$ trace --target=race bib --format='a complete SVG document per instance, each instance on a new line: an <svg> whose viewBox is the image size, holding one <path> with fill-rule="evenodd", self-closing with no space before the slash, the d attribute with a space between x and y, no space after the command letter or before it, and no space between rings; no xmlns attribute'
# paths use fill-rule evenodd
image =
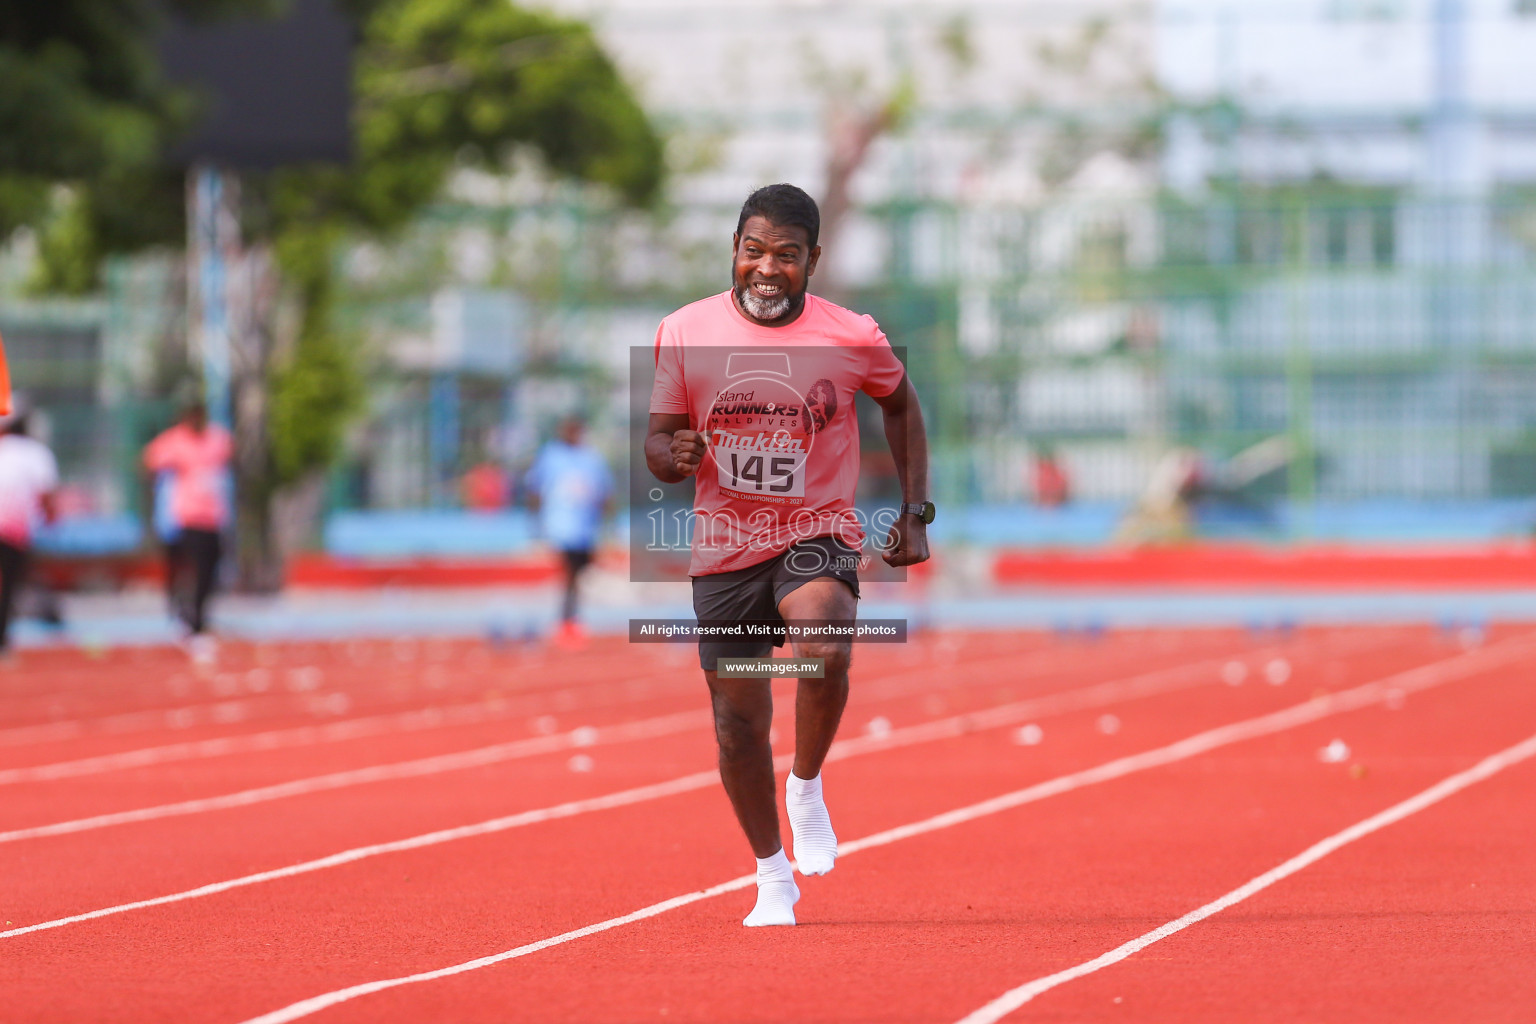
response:
<svg viewBox="0 0 1536 1024"><path fill-rule="evenodd" d="M807 469L819 425L824 425L825 419L817 420L815 400L830 387L830 382L819 382L810 389L810 398L799 392L790 380L789 355L784 353L754 353L749 357L732 355L728 369L729 383L715 396L705 428L710 454L714 459L719 489L725 496L750 501L789 506L804 505Z"/></svg>
<svg viewBox="0 0 1536 1024"><path fill-rule="evenodd" d="M722 432L712 438L720 490L728 496L741 499L795 506L803 505L805 494L805 468L807 436L781 431L772 435L760 434L752 436Z"/></svg>

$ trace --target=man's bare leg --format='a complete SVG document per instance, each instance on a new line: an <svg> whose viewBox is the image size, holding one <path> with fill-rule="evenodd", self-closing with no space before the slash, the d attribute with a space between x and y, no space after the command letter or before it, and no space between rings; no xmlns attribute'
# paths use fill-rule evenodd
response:
<svg viewBox="0 0 1536 1024"><path fill-rule="evenodd" d="M836 837L823 799L820 772L839 725L849 695L848 671L851 660L851 640L813 640L793 643L796 658L818 658L824 660L824 677L799 679L796 703L796 747L793 769L786 782L786 802L794 839L796 860L802 875L824 874L832 870L836 856ZM850 586L839 580L829 577L816 579L787 594L779 603L780 614L786 621L851 623L856 617L857 603Z"/></svg>
<svg viewBox="0 0 1536 1024"><path fill-rule="evenodd" d="M706 670L705 675L711 694L722 782L741 826L756 857L766 858L782 848L777 813L773 759L769 737L772 721L771 681L759 678L721 679L715 671Z"/></svg>
<svg viewBox="0 0 1536 1024"><path fill-rule="evenodd" d="M721 778L739 822L758 861L758 896L756 906L743 922L748 927L795 924L793 908L800 896L780 838L770 734L772 715L771 679L721 679L715 671L704 671L711 692Z"/></svg>

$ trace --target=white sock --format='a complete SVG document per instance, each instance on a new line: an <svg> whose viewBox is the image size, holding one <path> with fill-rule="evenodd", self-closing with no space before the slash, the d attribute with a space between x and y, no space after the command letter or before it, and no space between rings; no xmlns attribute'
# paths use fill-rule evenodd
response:
<svg viewBox="0 0 1536 1024"><path fill-rule="evenodd" d="M769 857L757 859L757 900L754 909L743 921L745 927L792 925L796 923L793 908L801 895L793 879L793 869L782 848Z"/></svg>
<svg viewBox="0 0 1536 1024"><path fill-rule="evenodd" d="M821 775L809 780L800 779L793 771L788 774L786 786L786 803L793 836L794 851L798 869L804 875L821 875L832 871L837 854L837 842L823 798Z"/></svg>

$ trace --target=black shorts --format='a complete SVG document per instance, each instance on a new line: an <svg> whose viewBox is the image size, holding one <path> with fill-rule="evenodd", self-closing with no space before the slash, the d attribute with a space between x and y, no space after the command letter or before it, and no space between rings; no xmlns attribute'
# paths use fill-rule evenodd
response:
<svg viewBox="0 0 1536 1024"><path fill-rule="evenodd" d="M568 574L574 575L580 572L592 562L593 553L591 549L582 548L580 549L561 549L561 555Z"/></svg>
<svg viewBox="0 0 1536 1024"><path fill-rule="evenodd" d="M858 565L860 553L832 537L817 537L796 543L784 552L764 562L746 568L692 578L694 612L699 623L775 622L784 625L777 606L783 597L814 579L828 577L843 581L859 597ZM700 668L714 671L719 657L765 657L786 641L782 631L760 640L699 641Z"/></svg>

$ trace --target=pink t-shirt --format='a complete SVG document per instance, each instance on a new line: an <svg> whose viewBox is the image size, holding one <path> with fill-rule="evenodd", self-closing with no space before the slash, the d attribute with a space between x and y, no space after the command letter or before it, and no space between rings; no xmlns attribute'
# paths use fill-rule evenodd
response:
<svg viewBox="0 0 1536 1024"><path fill-rule="evenodd" d="M168 472L172 475L171 514L177 525L184 529L219 530L227 519L228 513L224 483L224 470L231 458L232 444L229 433L218 425L210 424L199 434L184 424L177 424L156 437L145 450L144 464L152 473Z"/></svg>
<svg viewBox="0 0 1536 1024"><path fill-rule="evenodd" d="M861 390L877 398L892 394L906 373L875 321L809 294L797 321L783 327L762 327L743 318L728 291L685 306L662 321L656 339L656 377L650 404L651 413L687 414L691 428L707 435L709 447L697 475L690 576L700 576L749 567L774 557L799 540L834 534L856 548L865 536L852 512L859 471L859 436L853 396Z"/></svg>

